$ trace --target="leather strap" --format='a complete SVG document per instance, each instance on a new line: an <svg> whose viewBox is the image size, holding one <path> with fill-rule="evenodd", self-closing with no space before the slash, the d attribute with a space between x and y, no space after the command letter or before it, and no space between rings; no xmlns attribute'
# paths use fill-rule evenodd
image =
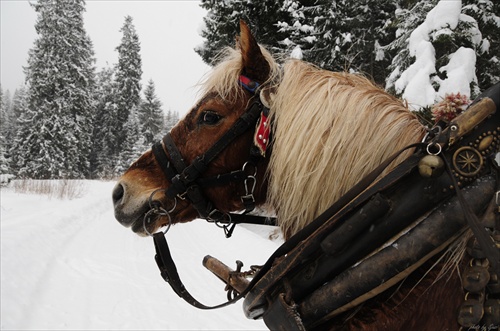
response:
<svg viewBox="0 0 500 331"><path fill-rule="evenodd" d="M172 288L176 294L194 307L204 310L208 310L221 308L236 302L244 296L238 295L233 299L219 305L213 306L207 306L201 303L190 294L185 287L180 278L175 264L170 253L169 247L165 238L164 233L160 232L153 235L155 247L157 253L155 259L160 271L162 277Z"/></svg>
<svg viewBox="0 0 500 331"><path fill-rule="evenodd" d="M186 289L181 280L174 262L171 256L170 251L164 233L160 232L153 235L156 252L155 259L160 271L162 277L180 297L193 306L204 310L221 308L234 303L238 301L247 295L253 287L272 266L276 258L284 255L293 249L298 243L306 238L325 222L325 218L328 220L350 201L363 192L362 197L355 200L357 206L360 198L363 202L369 199L373 193L377 191L379 184L373 186L364 192L363 191L382 173L384 169L402 153L406 150L420 146L425 146L424 144L418 143L410 145L395 153L389 158L364 178L340 199L315 220L277 249L258 272L244 291L229 301L213 306L207 306L194 299ZM408 171L415 166L415 162L408 163ZM390 179L396 181L399 177ZM407 172L403 171L400 176Z"/></svg>
<svg viewBox="0 0 500 331"><path fill-rule="evenodd" d="M453 184L458 199L463 210L464 215L468 225L471 229L486 257L490 263L492 268L497 275L500 275L500 252L492 238L471 208L464 196L454 175L453 175L451 166L446 158L443 158L448 172Z"/></svg>

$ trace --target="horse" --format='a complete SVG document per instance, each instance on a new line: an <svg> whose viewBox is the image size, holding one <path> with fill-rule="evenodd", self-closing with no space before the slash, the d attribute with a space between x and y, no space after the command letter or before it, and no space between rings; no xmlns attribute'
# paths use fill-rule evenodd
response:
<svg viewBox="0 0 500 331"><path fill-rule="evenodd" d="M261 207L274 213L286 241L306 226L397 150L422 141L428 130L404 102L392 96L360 74L327 71L299 59L288 59L280 63L265 47L259 44L247 25L242 20L236 47L224 50L213 69L201 85L201 98L164 139L137 159L117 182L112 194L116 220L139 235L146 236L164 227L200 218L231 221L228 213ZM461 285L459 271L463 266L463 244L456 244L453 256L458 262L451 265L438 256L431 259L391 290L383 292L347 313L330 321L328 327L346 330L458 330L457 310L465 295ZM411 148L394 159L378 177L383 177L413 154ZM254 100L259 97L263 100L265 111L258 110L251 120L245 117L254 108ZM466 235L456 242L463 243Z"/></svg>

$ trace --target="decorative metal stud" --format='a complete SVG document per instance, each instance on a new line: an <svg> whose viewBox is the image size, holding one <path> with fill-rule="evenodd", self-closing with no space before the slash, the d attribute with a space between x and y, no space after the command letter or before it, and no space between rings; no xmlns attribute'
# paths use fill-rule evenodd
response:
<svg viewBox="0 0 500 331"><path fill-rule="evenodd" d="M460 148L454 153L453 158L453 164L455 171L464 176L471 177L476 175L480 172L483 165L483 158L481 154L476 149L471 147L466 146Z"/></svg>

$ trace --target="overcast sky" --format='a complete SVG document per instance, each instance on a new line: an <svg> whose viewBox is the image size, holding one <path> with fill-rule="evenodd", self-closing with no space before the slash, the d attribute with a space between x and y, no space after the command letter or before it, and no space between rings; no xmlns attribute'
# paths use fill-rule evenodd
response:
<svg viewBox="0 0 500 331"><path fill-rule="evenodd" d="M142 82L143 88L151 78L155 82L157 96L162 100L164 112L170 109L183 115L195 103L197 89L196 85L209 68L192 49L203 42L199 34L206 11L199 7L200 0L159 0L155 1L135 0L87 0L84 17L86 30L93 42L97 69L117 63L118 54L115 48L119 45L122 35L119 30L123 26L125 15L133 16L133 22L140 40L143 73ZM24 82L24 76L22 67L26 65L28 52L37 36L34 28L36 13L26 0L0 0L1 64L0 70L2 90L10 90L11 94Z"/></svg>

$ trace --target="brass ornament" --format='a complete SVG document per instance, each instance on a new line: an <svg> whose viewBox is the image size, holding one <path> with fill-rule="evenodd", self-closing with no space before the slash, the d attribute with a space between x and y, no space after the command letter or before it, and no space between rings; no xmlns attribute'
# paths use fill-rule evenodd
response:
<svg viewBox="0 0 500 331"><path fill-rule="evenodd" d="M483 151L487 150L487 149L492 143L494 139L493 135L488 135L482 139L478 145L478 149L479 151Z"/></svg>
<svg viewBox="0 0 500 331"><path fill-rule="evenodd" d="M471 147L465 146L457 149L453 156L453 162L454 170L459 174L463 176L470 177L476 176L481 171L483 164L483 158L480 152L475 149Z"/></svg>
<svg viewBox="0 0 500 331"><path fill-rule="evenodd" d="M490 280L490 274L488 271L488 269L478 265L469 266L463 273L462 284L465 290L470 292L477 293L486 287Z"/></svg>
<svg viewBox="0 0 500 331"><path fill-rule="evenodd" d="M444 169L444 163L441 157L434 155L426 155L419 161L418 166L419 172L422 177L429 178L434 178L438 177L443 173Z"/></svg>
<svg viewBox="0 0 500 331"><path fill-rule="evenodd" d="M489 299L485 301L484 306L483 324L486 326L498 326L500 323L500 300L498 299Z"/></svg>

